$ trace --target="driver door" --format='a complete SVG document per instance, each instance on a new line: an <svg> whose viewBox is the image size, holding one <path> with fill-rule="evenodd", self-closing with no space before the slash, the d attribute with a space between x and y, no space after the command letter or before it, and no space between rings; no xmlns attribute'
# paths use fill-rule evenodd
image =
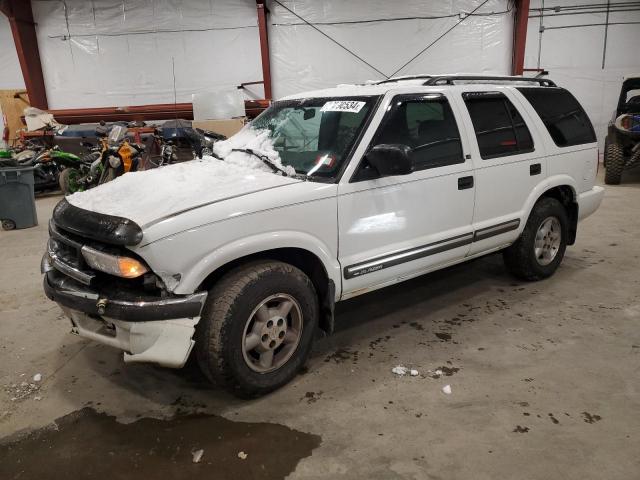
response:
<svg viewBox="0 0 640 480"><path fill-rule="evenodd" d="M412 148L413 172L407 175L380 177L375 169L363 158L352 176L339 185L338 208L339 240L339 258L343 271L343 296L348 297L429 271L465 258L473 238L472 223L474 204L473 166L466 154L469 150L467 138L460 134L455 109L444 94L395 95L368 148L380 144L404 144Z"/></svg>

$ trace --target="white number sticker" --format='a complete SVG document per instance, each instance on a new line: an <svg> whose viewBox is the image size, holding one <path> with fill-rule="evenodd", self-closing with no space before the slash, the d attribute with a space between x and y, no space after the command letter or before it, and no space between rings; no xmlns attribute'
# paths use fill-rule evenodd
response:
<svg viewBox="0 0 640 480"><path fill-rule="evenodd" d="M345 112L358 113L366 103L362 101L342 100L344 101L330 101L324 104L320 111L325 112Z"/></svg>

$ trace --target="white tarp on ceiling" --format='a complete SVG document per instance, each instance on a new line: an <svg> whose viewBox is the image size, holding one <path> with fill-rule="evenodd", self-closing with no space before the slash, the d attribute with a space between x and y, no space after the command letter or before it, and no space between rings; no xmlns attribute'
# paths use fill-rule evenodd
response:
<svg viewBox="0 0 640 480"><path fill-rule="evenodd" d="M549 71L549 77L559 85L567 88L576 96L592 119L601 147L601 153L608 122L616 106L623 76L631 74L640 74L640 55L637 50L640 45L640 9L636 7L616 7L624 2L611 1L605 50L606 1L586 0L567 2L544 2L546 8L561 5L564 10L545 9L543 18L537 17L543 4L542 0L532 0L528 27L525 68L543 68ZM545 29L540 33L541 24Z"/></svg>
<svg viewBox="0 0 640 480"><path fill-rule="evenodd" d="M178 102L191 101L191 94L263 79L262 75L255 0L99 0L33 0L33 8L50 108L64 108L163 103L171 103L174 98L171 58L175 59L175 82ZM344 83L360 82L390 74L479 5L480 0L410 0L399 2L380 0L282 0L282 4L310 22L318 22L320 29L377 68L377 72L310 27L273 0L268 0L270 44L274 98L302 91ZM398 74L461 72L508 73L511 64L512 2L505 0L489 0L479 10ZM262 98L262 86L251 86L248 97Z"/></svg>
<svg viewBox="0 0 640 480"><path fill-rule="evenodd" d="M275 98L307 90L316 89L343 83L357 83L390 75L460 20L482 3L478 0L455 0L439 1L409 0L401 2L382 0L279 0L281 5L273 0L268 3L271 13L270 39L273 89ZM512 2L505 0L489 0L479 10L397 74L475 72L501 74L508 74L511 67L513 19ZM353 52L349 53L286 9L292 11ZM371 66L356 58L353 54L359 56Z"/></svg>
<svg viewBox="0 0 640 480"><path fill-rule="evenodd" d="M174 102L174 80L172 70L172 56L175 62L175 88L177 102L190 102L193 94L238 85L243 82L261 80L262 75L255 0L102 0L96 1L74 0L34 0L32 4L50 109L169 103ZM250 97L263 98L262 86L251 87Z"/></svg>

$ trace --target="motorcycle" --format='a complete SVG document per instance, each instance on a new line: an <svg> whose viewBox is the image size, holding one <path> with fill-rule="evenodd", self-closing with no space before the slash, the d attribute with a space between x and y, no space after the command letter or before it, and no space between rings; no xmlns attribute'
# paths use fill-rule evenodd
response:
<svg viewBox="0 0 640 480"><path fill-rule="evenodd" d="M33 166L34 186L34 192L39 193L48 190L57 189L60 170L56 157L59 152L56 147L49 149L35 146L21 151L13 155L18 167Z"/></svg>
<svg viewBox="0 0 640 480"><path fill-rule="evenodd" d="M64 167L59 176L59 182L60 188L65 195L68 195L80 191L84 191L97 185L102 172L102 167L100 149L89 143L81 142L81 145L87 148L88 152L80 157L70 154L61 162Z"/></svg>
<svg viewBox="0 0 640 480"><path fill-rule="evenodd" d="M120 125L114 125L110 131L108 137L101 139L102 148L100 155L102 170L98 183L101 184L112 180L126 173L130 172L137 171L142 155L145 150L145 146L141 144L131 143L126 139L127 127Z"/></svg>

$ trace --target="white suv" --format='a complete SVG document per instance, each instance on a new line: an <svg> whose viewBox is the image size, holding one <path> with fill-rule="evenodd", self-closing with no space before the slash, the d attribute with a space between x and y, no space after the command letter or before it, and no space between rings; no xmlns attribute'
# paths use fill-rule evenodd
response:
<svg viewBox="0 0 640 480"><path fill-rule="evenodd" d="M535 280L551 276L561 263L566 246L575 242L578 221L595 212L603 198L603 188L594 185L598 162L596 139L588 117L572 95L549 80L500 77L426 75L394 79L374 84L345 86L291 96L277 102L235 136L214 146L214 157L126 175L93 190L72 195L57 205L50 226L50 238L43 263L45 293L60 305L71 320L73 333L124 350L125 362L153 362L170 367L183 367L194 345L199 363L208 378L242 396L258 396L287 383L304 364L317 328L332 332L335 302L502 249L508 270L522 279Z"/></svg>

